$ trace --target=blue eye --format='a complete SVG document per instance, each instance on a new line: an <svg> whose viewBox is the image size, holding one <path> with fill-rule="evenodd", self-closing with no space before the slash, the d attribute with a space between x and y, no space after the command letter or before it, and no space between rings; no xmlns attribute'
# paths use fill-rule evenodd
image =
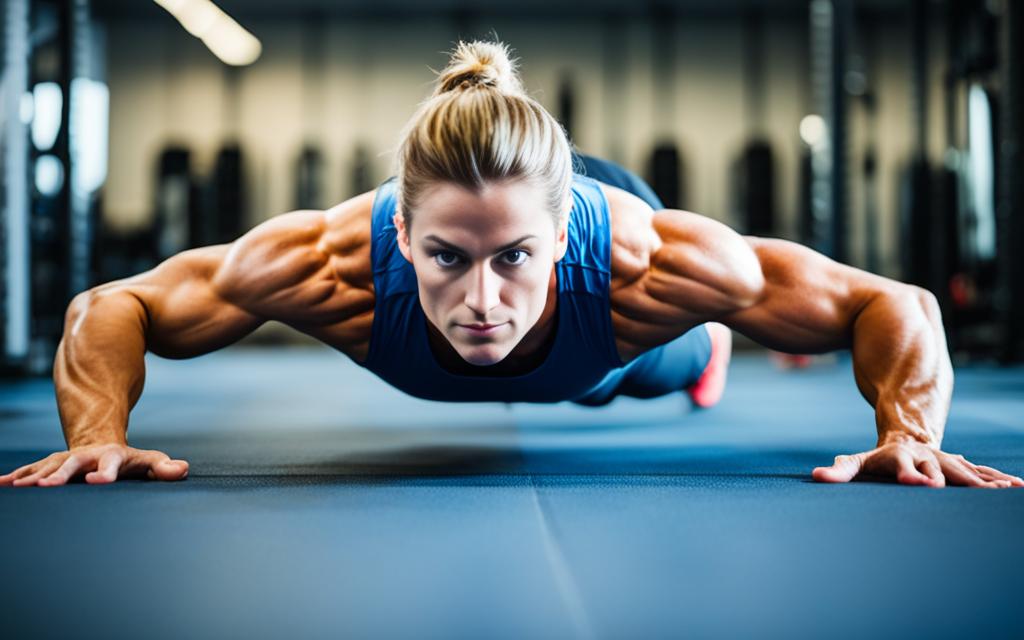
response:
<svg viewBox="0 0 1024 640"><path fill-rule="evenodd" d="M517 250L512 250L504 254L506 257L515 255L516 256L522 256L522 260L518 259L509 260L507 264L516 265L520 265L524 263L529 254L522 250L516 249Z"/></svg>
<svg viewBox="0 0 1024 640"><path fill-rule="evenodd" d="M459 257L456 253L442 251L433 254L436 263L442 267L451 267L456 265L459 261ZM444 258L452 258L453 260L449 261Z"/></svg>
<svg viewBox="0 0 1024 640"><path fill-rule="evenodd" d="M452 268L463 262L462 258L459 254L448 251L438 251L431 254L437 265L443 268ZM505 252L502 256L506 265L513 266L520 266L525 263L530 254L525 251L518 249Z"/></svg>

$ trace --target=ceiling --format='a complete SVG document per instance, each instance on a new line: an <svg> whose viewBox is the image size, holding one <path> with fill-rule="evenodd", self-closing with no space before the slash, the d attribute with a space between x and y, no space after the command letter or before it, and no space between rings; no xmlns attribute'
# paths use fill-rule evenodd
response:
<svg viewBox="0 0 1024 640"><path fill-rule="evenodd" d="M767 14L798 17L807 13L809 0L659 0L655 2L631 2L627 0L480 0L476 2L460 0L215 0L220 7L237 19L313 15L335 15L395 17L436 14L546 16L550 15L592 17L603 15L645 15L655 6L667 8L681 15L719 16L724 17L741 15L748 7L757 6L764 8ZM158 16L163 10L150 0L92 0L93 14L108 18L145 18ZM909 0L856 0L855 6L877 12L902 12L909 9Z"/></svg>

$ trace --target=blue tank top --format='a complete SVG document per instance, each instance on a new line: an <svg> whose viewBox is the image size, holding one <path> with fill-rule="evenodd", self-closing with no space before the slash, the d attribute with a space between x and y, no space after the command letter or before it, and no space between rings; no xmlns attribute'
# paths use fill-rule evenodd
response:
<svg viewBox="0 0 1024 640"><path fill-rule="evenodd" d="M557 293L555 338L543 363L525 375L499 377L458 375L441 368L428 343L427 320L420 304L414 267L400 253L393 219L396 203L396 183L393 177L378 188L372 210L372 238L371 251L376 301L368 357L361 365L401 391L423 399L453 402L556 402L575 399L599 384L609 372L625 365L618 356L611 323L609 297L611 239L608 204L597 181L575 174L572 186L573 206L569 216L567 253L556 265Z"/></svg>

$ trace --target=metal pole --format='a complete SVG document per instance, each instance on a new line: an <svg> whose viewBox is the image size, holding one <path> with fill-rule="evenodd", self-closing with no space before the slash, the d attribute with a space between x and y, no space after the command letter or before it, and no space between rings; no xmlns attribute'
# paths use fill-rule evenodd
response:
<svg viewBox="0 0 1024 640"><path fill-rule="evenodd" d="M831 77L834 70L832 62L833 50L832 26L834 19L834 6L832 0L812 0L809 7L809 35L810 81L813 110L821 117L826 129L825 136L811 148L811 186L810 203L811 217L807 241L811 247L827 255L834 255L832 228L834 202L832 197L834 157L832 151L833 140L832 129L834 121L833 110L833 83Z"/></svg>
<svg viewBox="0 0 1024 640"><path fill-rule="evenodd" d="M21 117L22 98L27 93L29 48L28 39L29 0L6 0L4 16L3 80L2 84L3 114L2 148L3 152L3 281L4 359L6 364L19 364L28 356L30 323L30 251L28 217L29 200L27 156L27 128Z"/></svg>
<svg viewBox="0 0 1024 640"><path fill-rule="evenodd" d="M853 15L852 0L834 0L834 14L832 23L831 92L832 120L830 127L832 142L832 183L831 187L832 215L830 228L832 252L831 257L840 262L848 262L847 222L848 148L847 141L848 137L847 108L845 85L848 49L848 35Z"/></svg>
<svg viewBox="0 0 1024 640"><path fill-rule="evenodd" d="M67 120L69 137L68 152L68 232L68 247L68 299L91 286L92 246L92 225L91 195L83 185L80 175L84 158L79 127L89 125L81 116L83 109L81 90L76 85L76 79L86 79L90 55L91 36L88 0L71 0L68 40L70 44L68 66L69 83Z"/></svg>
<svg viewBox="0 0 1024 640"><path fill-rule="evenodd" d="M997 306L1004 330L1001 359L1007 362L1024 360L1024 182L1021 178L1024 173L1024 6L1016 0L1005 0L1003 4L1002 49L1003 96L1000 143L998 149L1001 168L999 184L998 225L999 286L997 296Z"/></svg>

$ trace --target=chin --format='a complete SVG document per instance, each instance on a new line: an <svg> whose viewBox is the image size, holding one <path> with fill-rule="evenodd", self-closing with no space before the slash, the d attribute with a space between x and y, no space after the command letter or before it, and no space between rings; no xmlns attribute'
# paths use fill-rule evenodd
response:
<svg viewBox="0 0 1024 640"><path fill-rule="evenodd" d="M502 361L509 354L506 350L493 345L477 345L467 348L459 352L463 359L470 364L477 366L490 366Z"/></svg>

